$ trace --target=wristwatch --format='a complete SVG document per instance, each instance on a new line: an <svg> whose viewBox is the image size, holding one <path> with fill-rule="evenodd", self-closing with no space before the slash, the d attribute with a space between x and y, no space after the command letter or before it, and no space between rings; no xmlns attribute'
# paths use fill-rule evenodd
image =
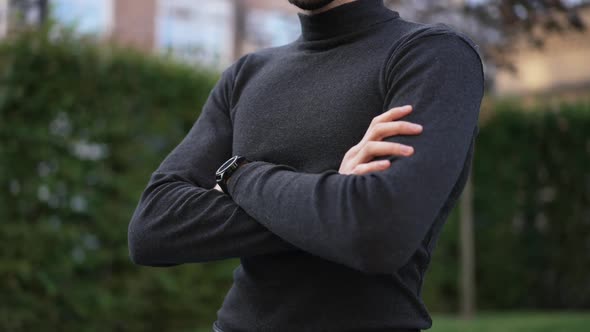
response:
<svg viewBox="0 0 590 332"><path fill-rule="evenodd" d="M224 193L229 194L227 187L227 182L231 175L242 165L249 162L244 156L235 155L229 159L220 166L216 172L216 181L217 183Z"/></svg>

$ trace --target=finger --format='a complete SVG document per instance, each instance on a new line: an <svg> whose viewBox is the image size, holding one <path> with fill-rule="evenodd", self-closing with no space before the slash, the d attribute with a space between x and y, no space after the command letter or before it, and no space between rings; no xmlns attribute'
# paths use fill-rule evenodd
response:
<svg viewBox="0 0 590 332"><path fill-rule="evenodd" d="M387 169L391 164L392 163L388 160L377 160L379 161L374 161L367 163L357 165L353 170L352 174L356 174L359 175L377 171L381 171Z"/></svg>
<svg viewBox="0 0 590 332"><path fill-rule="evenodd" d="M414 108L410 105L403 105L405 106L395 107L373 118L371 125L373 125L377 123L386 122L392 121L400 118L410 113L413 109Z"/></svg>
<svg viewBox="0 0 590 332"><path fill-rule="evenodd" d="M399 121L379 123L372 128L368 130L364 139L367 141L379 141L386 137L397 135L416 135L421 133L423 129L421 125L405 121Z"/></svg>
<svg viewBox="0 0 590 332"><path fill-rule="evenodd" d="M370 141L365 144L357 154L355 158L358 164L366 162L373 159L374 157L379 156L393 155L396 156L408 156L412 155L414 151L413 147L406 145L394 142L380 141Z"/></svg>

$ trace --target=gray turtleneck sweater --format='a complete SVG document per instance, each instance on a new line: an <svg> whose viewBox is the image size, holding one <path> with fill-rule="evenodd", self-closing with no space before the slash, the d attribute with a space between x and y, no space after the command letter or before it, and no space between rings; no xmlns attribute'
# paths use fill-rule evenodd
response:
<svg viewBox="0 0 590 332"><path fill-rule="evenodd" d="M239 257L241 262L234 273L234 282L219 311L215 327L222 331L282 332L297 331L393 331L427 329L433 323L421 296L423 282L438 236L467 179L474 148L480 104L483 93L483 71L476 45L466 36L445 25L409 22L383 5L383 0L357 0L314 15L298 14L302 32L298 39L284 46L263 49L241 57L224 71L190 131L152 174L129 224L130 259L140 265L167 266ZM337 173L345 152L360 141L374 117L394 107L411 104L415 110L403 119L423 125L423 132L416 136L391 136L384 140L412 145L416 152L410 157L379 157L393 161L388 169L358 176ZM237 169L229 183L229 196L215 189L214 171L226 160L236 153L253 161Z"/></svg>

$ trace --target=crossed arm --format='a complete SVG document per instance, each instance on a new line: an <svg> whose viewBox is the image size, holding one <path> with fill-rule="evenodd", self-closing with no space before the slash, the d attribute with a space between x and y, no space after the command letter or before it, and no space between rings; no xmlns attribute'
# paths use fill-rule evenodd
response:
<svg viewBox="0 0 590 332"><path fill-rule="evenodd" d="M231 83L241 63L237 62L225 71L211 93L201 115L182 142L169 154L152 175L129 224L129 246L132 260L141 265L164 266L300 249L366 272L389 273L401 266L418 246L448 195L461 170L477 120L483 85L480 59L471 47L454 35L442 35L416 45L396 59L388 77L387 107L413 103L415 111L407 119L425 126L421 136L392 137L385 140L413 145L416 150L415 157L399 159L383 172L360 175L344 175L332 170L319 174L300 173L288 166L255 161L242 167L233 175L229 185L232 198L214 189L214 170L231 156L231 123L226 112L231 103ZM416 56L432 47L438 50L432 57L416 62Z"/></svg>

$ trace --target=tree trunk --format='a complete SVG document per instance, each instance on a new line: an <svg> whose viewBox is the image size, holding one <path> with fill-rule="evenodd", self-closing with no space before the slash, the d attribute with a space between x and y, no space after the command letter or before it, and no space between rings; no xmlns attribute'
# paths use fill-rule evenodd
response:
<svg viewBox="0 0 590 332"><path fill-rule="evenodd" d="M460 200L460 228L461 274L459 282L460 286L461 317L465 319L469 319L473 318L476 310L475 295L475 259L474 240L473 217L473 209L472 207L473 201L472 180L470 175Z"/></svg>
<svg viewBox="0 0 590 332"><path fill-rule="evenodd" d="M233 36L234 37L233 44L233 60L236 61L241 56L243 52L243 46L245 37L246 23L246 7L244 4L243 0L234 0L234 13Z"/></svg>
<svg viewBox="0 0 590 332"><path fill-rule="evenodd" d="M39 25L43 25L47 20L49 15L49 7L48 0L38 0L38 13Z"/></svg>

